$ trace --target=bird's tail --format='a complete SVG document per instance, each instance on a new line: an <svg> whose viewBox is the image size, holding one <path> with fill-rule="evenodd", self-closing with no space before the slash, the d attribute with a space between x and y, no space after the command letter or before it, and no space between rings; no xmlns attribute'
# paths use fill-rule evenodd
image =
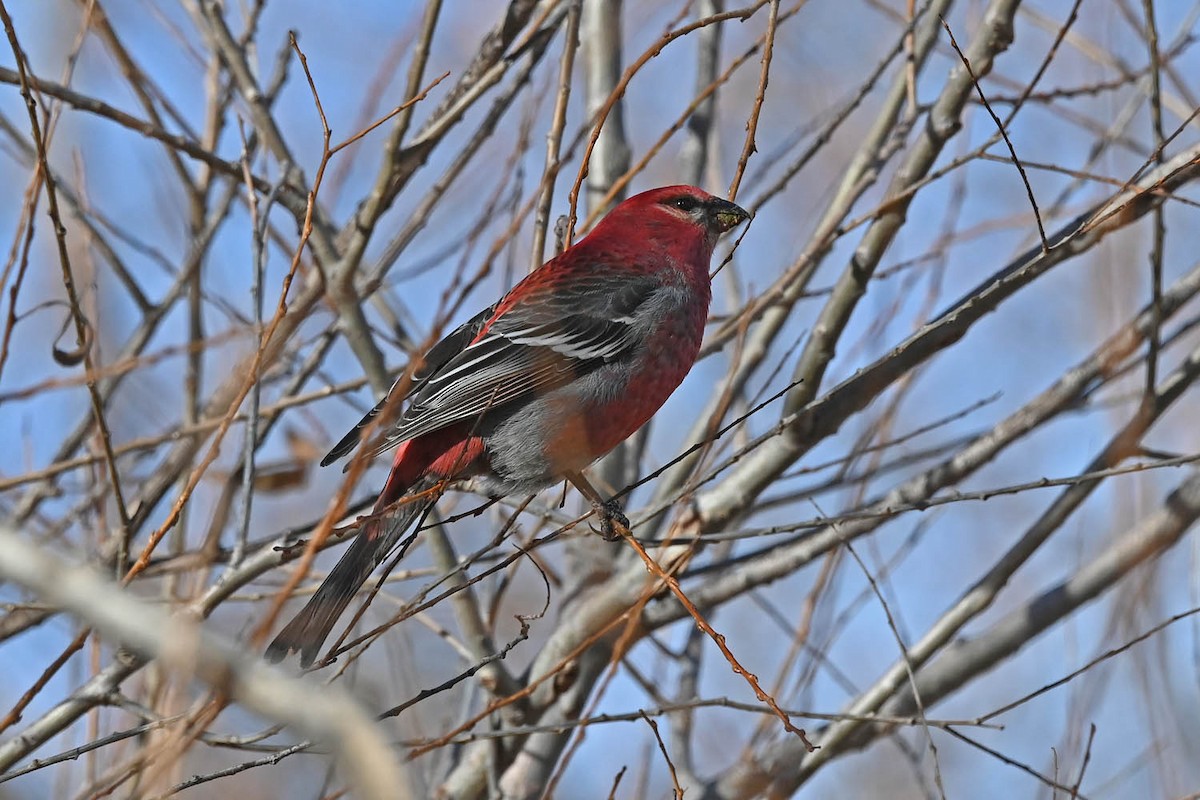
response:
<svg viewBox="0 0 1200 800"><path fill-rule="evenodd" d="M301 665L307 667L314 661L323 643L350 602L378 565L386 559L414 520L421 518L436 499L431 490L437 483L436 479L421 480L408 491L409 501L399 506L395 511L383 514L367 521L352 543L305 606L279 633L267 648L265 658L275 664L292 653L299 651ZM381 496L376 512L388 505Z"/></svg>

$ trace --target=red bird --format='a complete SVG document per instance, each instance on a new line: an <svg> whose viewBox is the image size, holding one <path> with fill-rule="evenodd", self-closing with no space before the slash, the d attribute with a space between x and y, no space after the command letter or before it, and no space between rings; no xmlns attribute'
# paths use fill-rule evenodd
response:
<svg viewBox="0 0 1200 800"><path fill-rule="evenodd" d="M602 531L611 536L613 518L627 525L615 502L604 502L580 472L634 433L656 413L692 368L700 347L711 296L709 265L717 238L750 217L741 207L691 186L671 186L645 192L620 203L581 241L527 276L496 304L478 314L432 347L408 385L406 410L378 441L372 456L397 447L390 473L369 521L310 600L268 647L267 658L275 663L296 650L307 667L355 593L432 502L433 487L450 480L478 478L491 496L533 493L566 478L588 498L603 520ZM401 381L321 462L326 465L354 450L366 428L397 391ZM384 514L399 500L422 493L426 495Z"/></svg>

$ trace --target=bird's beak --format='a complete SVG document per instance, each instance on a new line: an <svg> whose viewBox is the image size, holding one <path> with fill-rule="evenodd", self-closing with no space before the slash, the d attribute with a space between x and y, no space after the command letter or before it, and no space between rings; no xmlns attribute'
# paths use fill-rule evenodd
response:
<svg viewBox="0 0 1200 800"><path fill-rule="evenodd" d="M708 213L714 227L721 233L725 233L744 221L750 219L751 215L738 205L720 198L713 198L708 203Z"/></svg>

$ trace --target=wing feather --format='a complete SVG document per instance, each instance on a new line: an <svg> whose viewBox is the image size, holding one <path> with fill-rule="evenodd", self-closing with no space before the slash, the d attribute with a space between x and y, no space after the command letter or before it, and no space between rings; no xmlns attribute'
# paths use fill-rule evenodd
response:
<svg viewBox="0 0 1200 800"><path fill-rule="evenodd" d="M404 397L411 397L424 383L464 349L474 339L494 314L498 304L494 304L468 320L438 342L425 354L421 368L414 371ZM405 374L401 373L387 393L322 459L321 466L327 466L349 453L357 446L365 430L393 399L404 380Z"/></svg>
<svg viewBox="0 0 1200 800"><path fill-rule="evenodd" d="M462 421L481 419L491 411L559 387L634 349L639 339L635 330L638 310L662 285L650 276L592 274L579 277L569 292L551 284L531 285L519 304L512 304L498 316L493 316L505 301L485 310L435 345L427 354L423 369L414 376L406 396L408 408L372 449L371 456L378 455L403 442ZM321 462L327 464L352 450L371 421L388 403L385 397Z"/></svg>

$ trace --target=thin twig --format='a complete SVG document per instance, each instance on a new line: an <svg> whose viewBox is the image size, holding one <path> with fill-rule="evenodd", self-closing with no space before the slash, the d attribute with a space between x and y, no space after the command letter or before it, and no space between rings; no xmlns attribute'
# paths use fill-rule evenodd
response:
<svg viewBox="0 0 1200 800"><path fill-rule="evenodd" d="M968 59L959 47L948 24L943 17L942 24L950 39L951 45L959 57L964 67L970 76L981 102L997 126L999 132L1009 150L1012 162L1016 166L1023 183L1032 208L1043 252L1048 252L1050 247L1041 218L1040 212L1030 183L1002 121L992 108L985 95Z"/></svg>

